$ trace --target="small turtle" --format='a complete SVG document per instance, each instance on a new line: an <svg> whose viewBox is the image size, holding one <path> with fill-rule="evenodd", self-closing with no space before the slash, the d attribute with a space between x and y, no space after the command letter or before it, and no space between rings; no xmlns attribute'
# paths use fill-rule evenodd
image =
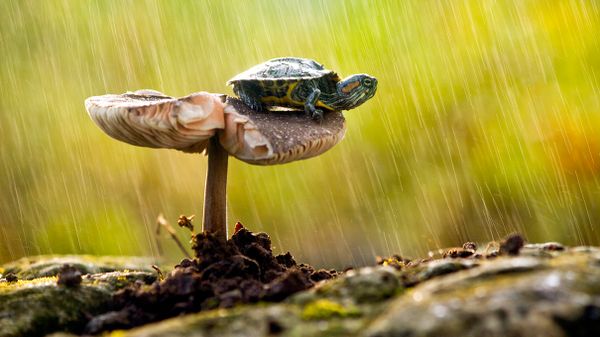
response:
<svg viewBox="0 0 600 337"><path fill-rule="evenodd" d="M333 111L349 110L358 106L374 96L377 88L377 79L366 74L358 74L352 75L342 80L335 72L324 68L324 66L313 60L300 58L287 57L273 59L253 67L229 80L226 85L233 85L233 91L241 100L253 110L262 111L269 106L291 107L292 108L303 107L306 113L316 119L322 119L324 110Z"/></svg>

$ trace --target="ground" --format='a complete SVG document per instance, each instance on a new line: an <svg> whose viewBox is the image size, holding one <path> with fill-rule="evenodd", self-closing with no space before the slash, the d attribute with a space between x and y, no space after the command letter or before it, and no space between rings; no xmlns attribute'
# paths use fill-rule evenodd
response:
<svg viewBox="0 0 600 337"><path fill-rule="evenodd" d="M381 258L372 266L339 272L319 270L295 262L289 254L273 256L268 236L262 233L256 234L242 228L227 242L220 242L202 233L194 239L195 258L183 261L162 279L150 266L152 261L142 259L78 257L41 257L25 259L3 266L0 288L0 336L42 336L56 331L55 337L85 334L134 337L153 336L357 336L371 337L404 336L600 336L600 247L564 247L557 243L525 244L519 235L511 236L496 246L478 249L474 243L446 250L439 256L410 260L397 256Z"/></svg>

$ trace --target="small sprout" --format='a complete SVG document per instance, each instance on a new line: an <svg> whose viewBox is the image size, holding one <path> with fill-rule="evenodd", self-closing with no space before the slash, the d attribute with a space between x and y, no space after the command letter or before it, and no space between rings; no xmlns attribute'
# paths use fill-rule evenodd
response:
<svg viewBox="0 0 600 337"><path fill-rule="evenodd" d="M69 287L76 287L80 285L82 281L82 274L80 270L69 264L64 264L61 268L57 276L57 284L61 286Z"/></svg>
<svg viewBox="0 0 600 337"><path fill-rule="evenodd" d="M186 257L190 258L189 254L179 239L176 235L175 229L169 224L165 218L162 213L158 215L157 220L157 233L159 233L160 227L165 228L169 235L175 242L179 248L183 253Z"/></svg>
<svg viewBox="0 0 600 337"><path fill-rule="evenodd" d="M194 227L192 223L193 218L194 220L195 215L186 216L184 215L180 215L177 222L180 227L187 228L193 233L194 231Z"/></svg>
<svg viewBox="0 0 600 337"><path fill-rule="evenodd" d="M156 271L158 276L158 280L161 281L164 279L164 276L162 272L158 266L156 265L152 265L151 267Z"/></svg>

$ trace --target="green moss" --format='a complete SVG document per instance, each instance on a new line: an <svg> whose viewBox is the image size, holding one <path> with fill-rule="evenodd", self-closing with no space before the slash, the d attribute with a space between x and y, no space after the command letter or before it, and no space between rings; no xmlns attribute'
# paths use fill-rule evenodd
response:
<svg viewBox="0 0 600 337"><path fill-rule="evenodd" d="M84 277L81 286L72 288L57 286L57 276L35 278L31 280L19 280L15 282L0 282L0 337L29 336L41 336L54 331L80 332L90 316L96 315L106 311L110 306L114 291L138 280L149 283L157 278L154 274L146 272L112 272L110 273L95 274Z"/></svg>
<svg viewBox="0 0 600 337"><path fill-rule="evenodd" d="M325 299L321 299L310 303L304 307L301 316L302 320L317 320L328 319L334 317L338 317L343 318L360 316L360 312L357 307L352 306L350 307L346 307L336 302L329 300Z"/></svg>
<svg viewBox="0 0 600 337"><path fill-rule="evenodd" d="M51 282L50 277L43 280L25 281L19 281L7 291L0 293L0 336L40 336L57 330L70 331L76 331L82 328L89 316L105 311L112 299L112 293L102 287L84 286L74 288L57 287L55 281Z"/></svg>

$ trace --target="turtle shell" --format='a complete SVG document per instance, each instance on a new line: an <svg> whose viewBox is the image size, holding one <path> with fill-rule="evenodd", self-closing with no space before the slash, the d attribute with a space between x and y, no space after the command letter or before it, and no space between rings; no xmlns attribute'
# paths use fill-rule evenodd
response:
<svg viewBox="0 0 600 337"><path fill-rule="evenodd" d="M331 70L325 69L323 65L313 60L308 59L287 57L288 58L276 58L257 65L237 75L226 83L229 85L242 81L257 81L261 82L274 81L295 81L317 79L328 77L334 82L338 82L340 80L337 74Z"/></svg>

